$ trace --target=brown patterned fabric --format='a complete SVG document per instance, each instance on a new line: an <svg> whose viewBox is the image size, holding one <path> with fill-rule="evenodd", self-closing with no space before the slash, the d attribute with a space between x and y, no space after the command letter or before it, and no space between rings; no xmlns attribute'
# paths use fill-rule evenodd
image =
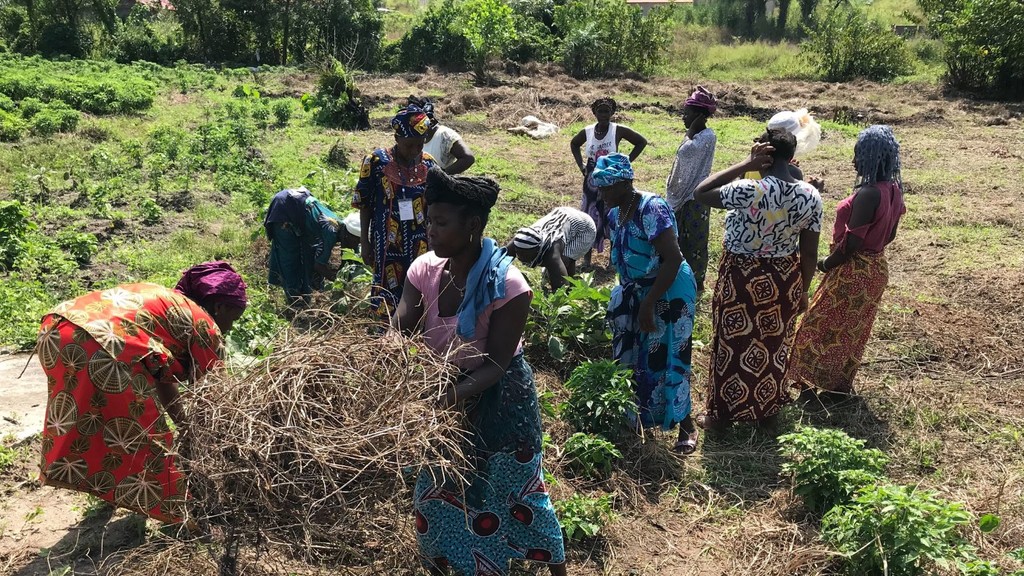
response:
<svg viewBox="0 0 1024 576"><path fill-rule="evenodd" d="M888 283L888 266L884 254L869 255L861 252L842 265L826 273L812 300L808 311L802 318L796 336L787 379L800 384L837 392L852 392L854 380L868 341L883 293Z"/></svg>
<svg viewBox="0 0 1024 576"><path fill-rule="evenodd" d="M790 399L784 384L788 353L795 330L798 306L803 292L798 254L775 258L762 258L725 252L721 262L712 305L713 336L710 372L710 392L708 398L708 419L713 422L758 421L776 415Z"/></svg>

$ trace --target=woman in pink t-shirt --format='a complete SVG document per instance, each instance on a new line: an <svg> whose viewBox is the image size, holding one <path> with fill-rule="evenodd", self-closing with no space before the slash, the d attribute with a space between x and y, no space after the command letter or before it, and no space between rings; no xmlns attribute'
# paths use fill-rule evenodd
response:
<svg viewBox="0 0 1024 576"><path fill-rule="evenodd" d="M858 181L853 194L839 203L833 234L831 253L816 266L825 275L807 312L800 323L791 357L787 378L803 389L802 400L814 400L813 386L825 391L848 394L853 392L853 382L864 352L882 296L888 282L888 268L884 250L895 238L900 218L906 210L901 192L899 146L889 126L874 125L862 131L855 145L854 160Z"/></svg>
<svg viewBox="0 0 1024 576"><path fill-rule="evenodd" d="M522 355L522 339L533 293L505 250L482 235L491 209L497 200L499 186L490 178L452 177L435 167L429 171L425 193L428 206L428 239L433 250L413 261L393 323L405 333L422 332L428 346L450 358L464 373L440 401L443 406L465 411L478 469L471 476L472 484L463 492L440 481L446 476L425 470L419 475L413 496L418 541L424 566L433 574L442 574L449 567L462 574L507 573L512 558L548 563L552 575L566 575L562 531L543 481L541 419L532 371Z"/></svg>

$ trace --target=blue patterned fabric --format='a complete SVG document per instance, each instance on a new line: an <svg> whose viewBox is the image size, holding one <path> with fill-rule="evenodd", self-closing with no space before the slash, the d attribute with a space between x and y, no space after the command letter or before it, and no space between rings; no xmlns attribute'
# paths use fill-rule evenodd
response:
<svg viewBox="0 0 1024 576"><path fill-rule="evenodd" d="M599 188L609 186L621 181L630 180L634 180L634 173L628 156L620 153L612 153L598 158L590 178L594 185Z"/></svg>
<svg viewBox="0 0 1024 576"><path fill-rule="evenodd" d="M483 238L481 254L467 276L467 290L457 311L458 317L457 334L468 342L475 337L476 324L481 313L492 303L505 297L505 278L513 259L504 247L499 248L492 238Z"/></svg>
<svg viewBox="0 0 1024 576"><path fill-rule="evenodd" d="M315 290L323 289L323 278L314 272L314 263L327 264L337 240L340 223L337 215L306 190L302 188L293 190L283 190L275 195L270 204L264 224L271 246L268 270L268 283L284 288L286 295L289 299L306 298Z"/></svg>
<svg viewBox="0 0 1024 576"><path fill-rule="evenodd" d="M659 425L666 430L685 419L691 412L690 388L692 339L696 298L696 285L690 266L684 260L669 290L658 301L655 308L655 332L642 333L639 323L639 308L654 282L661 265L661 259L653 245L653 240L668 229L676 230L674 217L666 201L650 193L640 192L641 198L634 216L622 226L618 225L618 207L609 212L612 242L611 261L619 274L619 284L612 291L608 311L613 333L613 358L634 371L640 422L645 426Z"/></svg>
<svg viewBox="0 0 1024 576"><path fill-rule="evenodd" d="M434 481L444 476L440 471L423 470L418 478L414 494L414 507L418 542L424 564L453 569L458 574L469 576L480 574L504 575L508 573L510 560L514 558L556 564L564 562L565 556L561 529L543 479L540 416L532 370L520 354L514 358L501 382L484 392L475 403L467 402L468 418L478 465L471 475L472 483L463 494L445 484Z"/></svg>

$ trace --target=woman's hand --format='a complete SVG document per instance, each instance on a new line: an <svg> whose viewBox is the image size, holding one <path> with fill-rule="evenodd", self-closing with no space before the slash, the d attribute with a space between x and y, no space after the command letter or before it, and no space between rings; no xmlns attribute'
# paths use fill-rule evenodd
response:
<svg viewBox="0 0 1024 576"><path fill-rule="evenodd" d="M802 313L806 312L809 307L809 299L808 295L805 291L801 296L800 302L799 304L798 313Z"/></svg>
<svg viewBox="0 0 1024 576"><path fill-rule="evenodd" d="M825 187L825 183L824 179L818 176L812 176L807 178L806 182L811 185L815 187L819 192L823 191Z"/></svg>
<svg viewBox="0 0 1024 576"><path fill-rule="evenodd" d="M332 281L336 280L338 271L328 265L326 265L319 263L314 263L314 271L321 276L328 280Z"/></svg>
<svg viewBox="0 0 1024 576"><path fill-rule="evenodd" d="M656 328L655 315L655 302L649 298L645 298L640 304L638 311L638 321L641 332L649 333L654 332Z"/></svg>
<svg viewBox="0 0 1024 576"><path fill-rule="evenodd" d="M438 399L437 404L441 410L452 408L456 405L458 400L457 397L456 387L454 386L450 388Z"/></svg>
<svg viewBox="0 0 1024 576"><path fill-rule="evenodd" d="M758 171L770 167L773 163L775 159L770 155L776 149L767 142L755 142L751 149L751 153L746 162L748 169L752 171Z"/></svg>

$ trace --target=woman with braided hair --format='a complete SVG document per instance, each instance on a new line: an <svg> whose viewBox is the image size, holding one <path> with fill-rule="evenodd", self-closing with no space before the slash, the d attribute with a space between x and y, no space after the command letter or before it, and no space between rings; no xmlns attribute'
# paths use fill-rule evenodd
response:
<svg viewBox="0 0 1024 576"><path fill-rule="evenodd" d="M440 480L446 475L425 470L419 476L413 496L418 540L424 566L434 575L451 568L458 574L507 574L511 558L548 563L552 575L566 575L562 532L543 481L541 416L532 371L524 358L522 338L533 294L520 271L512 265L513 258L483 233L500 188L492 179L449 175L435 166L427 176L428 234L432 251L415 260L409 270L393 324L405 333L420 332L430 348L445 355L462 370L462 377L439 399L442 407L464 411L473 449L470 455L480 466L470 474L471 484L463 491Z"/></svg>
<svg viewBox="0 0 1024 576"><path fill-rule="evenodd" d="M895 239L900 218L906 211L901 190L899 145L890 127L876 124L860 132L855 146L853 164L857 174L857 182L852 195L838 203L830 254L818 262L817 269L825 274L799 326L789 367L788 378L803 389L802 399L813 400L813 387L826 391L847 394L853 392L853 382L865 349L881 299L888 282L888 268L884 248Z"/></svg>
<svg viewBox="0 0 1024 576"><path fill-rule="evenodd" d="M591 250L587 252L584 258L584 266L590 266L593 248L602 253L605 240L608 236L607 209L596 186L589 180L598 159L603 156L618 152L620 143L623 139L633 145L629 155L630 162L635 161L647 146L647 139L626 126L610 122L617 109L617 103L612 98L604 97L596 100L590 108L597 122L587 126L573 137L570 144L571 151L578 167L583 175L583 195L580 209L591 216L597 226L597 233Z"/></svg>

